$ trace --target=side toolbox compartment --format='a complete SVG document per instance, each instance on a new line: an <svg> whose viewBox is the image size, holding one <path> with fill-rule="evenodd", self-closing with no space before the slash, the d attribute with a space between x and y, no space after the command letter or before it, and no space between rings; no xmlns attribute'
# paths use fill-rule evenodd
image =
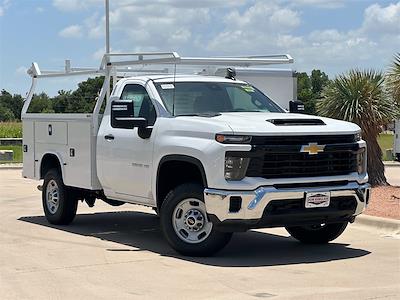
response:
<svg viewBox="0 0 400 300"><path fill-rule="evenodd" d="M23 128L23 143L22 147L23 155L23 169L22 176L26 178L35 178L35 149L34 145L35 133L35 125L33 120L23 120L22 124Z"/></svg>
<svg viewBox="0 0 400 300"><path fill-rule="evenodd" d="M95 157L96 137L93 135L92 124L89 120L80 120L68 123L68 146L66 156L66 164L65 168L66 172L65 180L66 184L77 187L88 189L100 189L101 187L96 174L96 164Z"/></svg>
<svg viewBox="0 0 400 300"><path fill-rule="evenodd" d="M40 166L41 160L46 153L51 153L56 155L60 158L61 168L64 169L63 167L64 159L68 141L68 126L67 122L63 121L55 121L51 119L47 120L34 121L35 145L34 143L35 151L35 175L36 179L40 179Z"/></svg>

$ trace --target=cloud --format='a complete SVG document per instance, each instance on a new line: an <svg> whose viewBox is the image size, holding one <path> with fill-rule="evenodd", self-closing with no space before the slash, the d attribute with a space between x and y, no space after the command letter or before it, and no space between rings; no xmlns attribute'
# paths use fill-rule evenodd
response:
<svg viewBox="0 0 400 300"><path fill-rule="evenodd" d="M173 0L169 2L160 0L150 0L145 2L141 2L141 5L133 5L138 1L122 1L115 2L110 11L110 24L112 36L119 36L120 38L114 40L114 45L118 48L133 50L134 49L147 50L160 48L164 50L180 48L185 48L201 35L205 32L209 31L211 11L207 4L217 7L223 5L223 1L209 1L190 2L192 7L188 7L188 1ZM89 38L104 38L105 19L103 15L98 13L94 13L83 22ZM227 4L231 7L236 3L243 3L237 0Z"/></svg>
<svg viewBox="0 0 400 300"><path fill-rule="evenodd" d="M66 38L79 38L83 36L82 27L83 26L77 25L72 25L65 28L59 32L59 36Z"/></svg>
<svg viewBox="0 0 400 300"><path fill-rule="evenodd" d="M0 17L4 15L6 10L10 7L11 3L11 0L3 0L0 5Z"/></svg>
<svg viewBox="0 0 400 300"><path fill-rule="evenodd" d="M391 4L385 7L381 7L379 4L374 4L370 6L365 10L364 15L364 21L362 27L363 31L377 33L384 33L382 34L395 33L400 34L400 1L396 4Z"/></svg>
<svg viewBox="0 0 400 300"><path fill-rule="evenodd" d="M259 1L242 12L235 10L226 15L224 19L225 23L225 28L219 33L208 43L207 48L210 51L243 51L243 45L252 52L256 52L260 53L265 52L265 49L270 49L272 44L274 48L279 48L285 45L285 48L290 46L289 37L293 38L295 43L299 43L302 37L294 37L288 34L298 27L301 22L299 11L281 6L273 2L269 2Z"/></svg>
<svg viewBox="0 0 400 300"><path fill-rule="evenodd" d="M106 52L105 47L101 47L103 48L100 48L93 53L92 58L95 59L95 60L100 62L103 57L103 56L105 53Z"/></svg>
<svg viewBox="0 0 400 300"><path fill-rule="evenodd" d="M92 6L96 5L99 6L104 5L104 0L53 0L53 6L62 11L77 11L85 9L87 9Z"/></svg>
<svg viewBox="0 0 400 300"><path fill-rule="evenodd" d="M342 7L346 4L344 0L282 0L281 2L288 5L301 7L302 6L311 6L321 8L330 9L334 9Z"/></svg>
<svg viewBox="0 0 400 300"><path fill-rule="evenodd" d="M303 1L294 1L296 5L284 6L282 1L276 2L256 2L245 10L233 10L225 16L225 27L207 43L208 51L225 55L240 54L283 53L289 53L293 55L296 62L295 66L302 70L310 70L317 68L328 70L331 75L349 68L368 65L380 69L384 69L395 52L399 50L400 40L400 2L386 6L374 4L365 9L363 20L353 29L339 31L338 29L330 28L323 30L315 30L307 33L299 34L297 29L301 26L301 20L302 10L299 5L309 5L320 1L307 0ZM333 6L334 2L338 5L340 1L331 1Z"/></svg>
<svg viewBox="0 0 400 300"><path fill-rule="evenodd" d="M208 0L198 1L176 0L119 0L111 2L110 22L113 47L127 51L177 51L184 55L230 55L290 53L294 56L297 68L301 70L310 70L314 68L321 68L331 74L337 73L354 66L365 65L378 68L384 68L400 44L400 2L386 5L378 4L371 5L364 10L363 18L358 24L353 23L352 29L327 28L310 31L303 31L301 25L306 22L302 19L305 11L311 7L321 9L333 9L346 6L346 2L341 0L273 0L269 1L255 0ZM103 3L96 0L80 1L66 1L56 0L58 7L71 11L98 7L80 24L71 26L78 26L78 36L85 36L95 39L104 38L104 18L102 9ZM105 49L98 49L92 56L96 59L100 59ZM70 37L76 34L65 34Z"/></svg>
<svg viewBox="0 0 400 300"><path fill-rule="evenodd" d="M19 66L21 67L18 67L15 71L17 75L26 75L28 70L28 68L24 66Z"/></svg>

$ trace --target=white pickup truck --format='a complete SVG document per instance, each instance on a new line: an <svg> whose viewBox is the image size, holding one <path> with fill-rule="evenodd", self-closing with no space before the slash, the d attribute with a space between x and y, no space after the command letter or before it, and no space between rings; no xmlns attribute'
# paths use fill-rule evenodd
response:
<svg viewBox="0 0 400 300"><path fill-rule="evenodd" d="M106 55L101 67L97 71L68 68L64 75L105 74L105 81L94 111L90 114L36 114L27 112L38 78L56 76L53 72L42 72L35 63L29 71L34 81L23 110L24 177L43 179L42 200L46 219L53 224L69 224L75 217L79 200L85 200L91 207L98 198L112 205L131 203L153 207L159 215L162 230L167 241L178 252L190 256L211 255L224 247L229 241L233 232L256 228L285 227L294 238L304 243L326 243L338 237L350 222L365 209L369 199L370 188L366 171L366 143L361 139L359 126L351 123L308 115L288 113L256 88L246 82L235 79L232 73L226 78L214 76L165 74L128 77L114 82L114 87L108 99L107 94L111 79L121 65L137 65L146 63L205 64L248 66L291 62L290 56L206 59L184 58L173 53L147 60L139 53L137 61L112 62L113 54ZM98 112L106 98L104 114Z"/></svg>

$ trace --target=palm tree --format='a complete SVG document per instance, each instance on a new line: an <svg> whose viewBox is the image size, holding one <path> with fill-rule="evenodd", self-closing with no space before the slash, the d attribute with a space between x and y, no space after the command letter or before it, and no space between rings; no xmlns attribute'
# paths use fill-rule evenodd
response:
<svg viewBox="0 0 400 300"><path fill-rule="evenodd" d="M368 171L371 185L386 185L387 183L384 171L384 166L382 160L382 152L378 143L377 139L383 125L390 123L395 117L397 113L397 109L392 98L387 95L384 88L384 77L382 73L372 70L368 71L352 70L347 73L338 76L323 90L322 99L317 102L317 111L321 115L351 122L358 124L362 131L362 138L367 141L368 159Z"/></svg>
<svg viewBox="0 0 400 300"><path fill-rule="evenodd" d="M398 107L400 107L400 52L394 55L394 60L392 64L389 68L387 75L387 82L388 88L392 96Z"/></svg>

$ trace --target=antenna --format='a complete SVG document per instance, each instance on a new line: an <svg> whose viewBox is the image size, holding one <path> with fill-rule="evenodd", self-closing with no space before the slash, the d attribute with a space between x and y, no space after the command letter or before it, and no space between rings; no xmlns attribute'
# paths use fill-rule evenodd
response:
<svg viewBox="0 0 400 300"><path fill-rule="evenodd" d="M109 0L105 0L105 10L106 32L106 53L109 54L110 52L110 40L109 23Z"/></svg>
<svg viewBox="0 0 400 300"><path fill-rule="evenodd" d="M106 54L110 54L110 41L109 22L109 0L105 0L105 13L106 33ZM110 63L110 58L107 56L105 63L106 63L106 68L105 73L106 71L106 77L109 77L110 75L110 69L108 65L109 61ZM107 87L106 86L107 91L106 96L106 101L109 99L110 95L110 87L109 83ZM114 79L112 83L114 87Z"/></svg>

